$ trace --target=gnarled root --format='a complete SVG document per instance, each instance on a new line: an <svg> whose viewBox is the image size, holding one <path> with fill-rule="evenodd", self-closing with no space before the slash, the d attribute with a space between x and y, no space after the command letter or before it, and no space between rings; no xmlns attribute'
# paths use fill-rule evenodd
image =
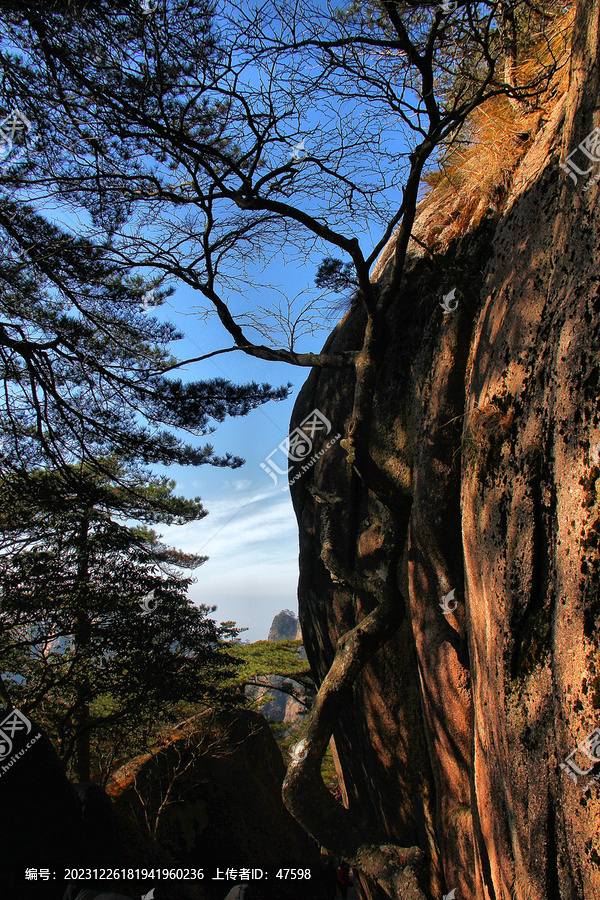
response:
<svg viewBox="0 0 600 900"><path fill-rule="evenodd" d="M423 860L423 852L417 847L404 848L389 843L389 839L367 831L361 821L335 801L322 780L321 764L336 723L343 700L347 697L358 674L380 646L396 632L404 616L404 602L397 603L398 597L387 597L353 629L344 634L338 642L333 663L319 690L304 737L296 747L283 786L283 800L288 809L311 836L329 850L377 881L390 897L406 900L427 900L418 885L414 867Z"/></svg>

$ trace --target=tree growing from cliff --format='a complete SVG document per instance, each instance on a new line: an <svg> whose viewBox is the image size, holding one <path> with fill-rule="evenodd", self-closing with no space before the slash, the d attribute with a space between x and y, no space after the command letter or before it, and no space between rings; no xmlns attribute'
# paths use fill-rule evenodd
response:
<svg viewBox="0 0 600 900"><path fill-rule="evenodd" d="M192 286L220 320L228 336L228 346L205 352L194 361L234 352L300 366L330 367L350 374L354 382L353 410L342 441L347 460L349 497L354 479L363 482L389 513L391 557L386 581L359 577L337 557L330 535L332 518L340 514L345 499L321 495L322 560L332 577L372 599L373 611L340 639L284 785L285 802L300 822L321 843L377 880L389 896L422 897L414 867L422 854L417 847L395 847L383 835L367 834L359 821L333 801L320 776L321 762L345 698L365 663L398 628L407 612L396 574L405 543L411 496L401 494L370 454L371 414L386 311L403 302L402 286L422 180L432 162L461 136L472 112L490 100L503 97L520 110L533 110L558 61L547 28L559 6L493 2L446 4L384 0L331 13L319 4L265 4L253 13L222 6L215 31L204 4L167 2L148 16L134 3L107 8L100 2L77 10L18 3L9 11L11 43L19 50L4 69L5 104L26 100L29 117L38 124L39 140L31 166L11 171L6 183L34 198L60 188L61 202L90 211L96 227L110 229L110 258ZM256 256L266 263L281 252L306 254L308 249L322 251L327 260L318 273L322 285L351 287L362 310L362 330L355 350L307 352L269 342L263 319L246 311L247 265ZM387 278L381 289L371 281L373 266L386 245L389 253ZM365 248L355 235L378 232Z"/></svg>
<svg viewBox="0 0 600 900"><path fill-rule="evenodd" d="M0 562L0 658L2 662L4 702L19 706L47 728L65 762L70 763L79 781L90 782L92 745L101 746L101 735L114 726L126 727L131 739L132 732L176 719L178 702L208 703L222 697L224 680L230 678L235 664L225 645L240 632L231 624L218 625L209 615L215 608L193 606L186 594L192 579L181 571L195 569L206 560L165 546L149 525L184 523L200 519L206 514L199 500L186 500L173 494L173 482L136 472L107 459L103 466L114 471L112 480L87 470L78 473L77 488L61 474L41 470L24 480L17 477L2 484L2 550Z"/></svg>

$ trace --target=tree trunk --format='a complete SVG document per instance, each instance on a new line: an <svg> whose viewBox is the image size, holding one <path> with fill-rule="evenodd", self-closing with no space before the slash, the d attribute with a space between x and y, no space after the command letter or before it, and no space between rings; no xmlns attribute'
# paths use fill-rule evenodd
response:
<svg viewBox="0 0 600 900"><path fill-rule="evenodd" d="M89 644L91 629L90 615L88 610L89 596L88 590L89 568L89 531L90 523L89 514L85 514L81 520L78 538L78 552L76 590L78 601L78 608L74 641L75 654L84 654ZM89 682L84 672L80 679L77 691L77 706L74 717L75 740L73 766L78 782L87 783L91 782L91 769L89 715Z"/></svg>

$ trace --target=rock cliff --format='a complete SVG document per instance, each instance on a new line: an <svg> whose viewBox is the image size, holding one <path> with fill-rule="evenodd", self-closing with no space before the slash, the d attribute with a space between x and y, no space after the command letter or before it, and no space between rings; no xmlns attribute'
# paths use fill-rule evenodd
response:
<svg viewBox="0 0 600 900"><path fill-rule="evenodd" d="M274 617L267 640L271 641L292 640L301 639L298 620L294 613L289 610L283 610Z"/></svg>
<svg viewBox="0 0 600 900"><path fill-rule="evenodd" d="M428 857L422 887L435 900L455 888L457 900L597 900L600 894L599 786L588 784L596 756L581 750L573 759L586 778L559 766L600 723L599 593L600 487L600 278L595 257L600 235L597 212L600 153L579 151L576 164L590 174L569 176L559 164L598 127L599 4L579 3L574 24L570 73L537 114L526 121L506 167L497 170L497 190L477 194L435 190L421 203L409 269L386 323L386 355L378 371L370 450L373 457L413 500L408 537L398 579L410 605L410 616L359 676L334 738L345 802L403 846L419 845ZM322 513L310 487L341 498L331 524L336 553L352 570L371 577L387 570L386 512L347 470L342 445L337 441L292 486L300 533L299 613L304 642L313 671L322 680L331 663L337 639L371 610L370 599L333 580L319 557L323 532ZM352 379L340 371L313 370L296 402L292 429L317 407L341 433L351 414ZM341 351L361 346L362 308L354 305L329 338L327 349ZM379 898L385 894L361 876L362 897ZM455 288L456 309L444 314L439 302ZM388 265L385 251L373 277L384 283Z"/></svg>

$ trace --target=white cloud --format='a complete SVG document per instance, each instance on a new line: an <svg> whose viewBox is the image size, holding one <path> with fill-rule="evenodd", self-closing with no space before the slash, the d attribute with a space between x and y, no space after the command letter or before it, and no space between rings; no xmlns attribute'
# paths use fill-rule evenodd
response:
<svg viewBox="0 0 600 900"><path fill-rule="evenodd" d="M283 608L295 608L298 571L297 531L289 496L278 489L248 492L232 482L219 500L207 499L206 504L211 513L203 520L183 526L166 528L162 533L166 542L187 552L206 554L210 559L195 572L199 582L190 588L190 599L218 607L215 617L219 620L233 619L241 626L251 628L244 636L248 640L266 639L273 616Z"/></svg>

